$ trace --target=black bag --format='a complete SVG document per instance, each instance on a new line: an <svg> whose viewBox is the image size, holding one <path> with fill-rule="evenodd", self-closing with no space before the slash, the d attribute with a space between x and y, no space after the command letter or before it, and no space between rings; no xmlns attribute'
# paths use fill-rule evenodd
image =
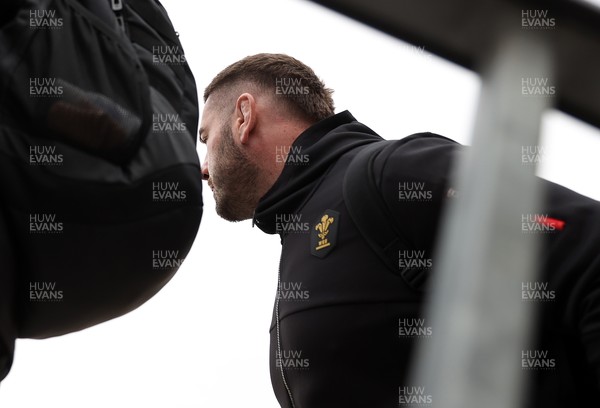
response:
<svg viewBox="0 0 600 408"><path fill-rule="evenodd" d="M8 372L15 337L43 338L80 330L131 311L149 299L168 282L190 250L202 216L201 175L195 146L198 118L196 86L179 41L163 7L155 0L102 1L50 0L11 0L8 14L0 20L0 380Z"/></svg>

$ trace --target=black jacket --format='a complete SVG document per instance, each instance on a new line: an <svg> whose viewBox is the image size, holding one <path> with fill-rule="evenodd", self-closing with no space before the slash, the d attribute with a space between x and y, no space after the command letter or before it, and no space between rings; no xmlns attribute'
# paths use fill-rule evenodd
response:
<svg viewBox="0 0 600 408"><path fill-rule="evenodd" d="M419 321L424 295L412 289L398 276L389 271L371 249L350 218L342 192L342 181L350 161L365 145L383 139L358 121L348 112L342 112L311 127L300 135L290 150L284 170L270 191L261 199L255 214L255 224L266 233L280 233L282 242L279 288L271 328L271 379L277 398L282 407L397 407L409 366L414 339L431 335L431 329ZM544 235L543 278L550 282L547 290L555 294L553 301L543 303L538 331L540 335L539 349L548 350L556 367L552 370L530 370L535 392L530 402L531 406L574 406L578 403L600 402L598 382L600 361L600 297L596 294L600 285L600 204L552 183L542 181L548 192L548 216L565 222L565 228ZM390 157L376 159L374 166L380 191L402 231L403 239L416 249L421 262L430 260L444 202L454 195L447 181L453 159L464 147L446 138L429 133L406 137ZM427 186L425 193L403 201L418 185ZM329 234L319 236L325 228Z"/></svg>

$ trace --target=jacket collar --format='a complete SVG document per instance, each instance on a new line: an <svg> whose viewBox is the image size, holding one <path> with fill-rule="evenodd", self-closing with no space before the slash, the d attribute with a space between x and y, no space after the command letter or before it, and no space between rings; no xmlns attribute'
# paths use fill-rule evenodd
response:
<svg viewBox="0 0 600 408"><path fill-rule="evenodd" d="M347 110L314 124L299 135L288 152L285 166L281 174L271 188L260 200L255 211L253 225L257 225L262 231L271 234L277 233L277 215L296 213L308 197L310 193L331 166L347 151L364 144L382 140L380 136L366 126L358 122Z"/></svg>

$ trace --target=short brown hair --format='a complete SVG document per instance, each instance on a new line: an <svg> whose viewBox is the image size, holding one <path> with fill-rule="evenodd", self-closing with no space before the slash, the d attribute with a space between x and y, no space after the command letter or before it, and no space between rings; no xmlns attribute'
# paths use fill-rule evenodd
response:
<svg viewBox="0 0 600 408"><path fill-rule="evenodd" d="M332 96L333 91L325 86L323 82L318 78L312 69L297 59L284 54L272 54L262 53L247 57L232 64L219 73L206 88L204 92L204 102L215 92L244 82L248 82L262 89L270 91L293 111L314 122L321 120L334 115L334 104Z"/></svg>

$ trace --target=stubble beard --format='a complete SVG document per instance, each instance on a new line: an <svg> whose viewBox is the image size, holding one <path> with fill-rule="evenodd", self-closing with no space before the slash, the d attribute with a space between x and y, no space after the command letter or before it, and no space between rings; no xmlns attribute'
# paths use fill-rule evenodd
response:
<svg viewBox="0 0 600 408"><path fill-rule="evenodd" d="M257 191L260 171L259 167L248 159L247 155L234 143L232 130L224 125L217 150L218 154L209 184L214 188L213 192L216 203L216 211L219 216L228 221L236 222L252 218L260 197Z"/></svg>

